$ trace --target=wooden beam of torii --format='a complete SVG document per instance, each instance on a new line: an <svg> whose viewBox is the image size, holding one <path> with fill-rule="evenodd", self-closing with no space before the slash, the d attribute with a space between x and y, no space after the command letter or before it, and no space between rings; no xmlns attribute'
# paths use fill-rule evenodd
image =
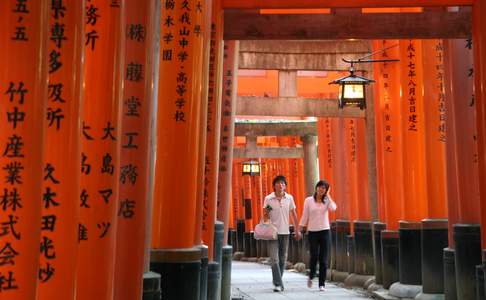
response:
<svg viewBox="0 0 486 300"><path fill-rule="evenodd" d="M302 147L254 147L256 148L248 147L233 147L233 157L236 158L303 158L303 151Z"/></svg>
<svg viewBox="0 0 486 300"><path fill-rule="evenodd" d="M361 40L352 41L334 40L312 41L265 41L263 40L255 41L248 40L240 42L239 63L239 69L278 70L307 70L330 71L349 71L349 63L343 62L342 58L350 60L359 58L371 53L371 45L369 41ZM369 64L357 64L355 67L359 70L365 70L370 67Z"/></svg>
<svg viewBox="0 0 486 300"><path fill-rule="evenodd" d="M271 8L275 9L324 8L360 8L393 7L429 7L452 6L460 6L473 5L474 0L223 0L222 5L223 9L260 9Z"/></svg>
<svg viewBox="0 0 486 300"><path fill-rule="evenodd" d="M235 136L303 136L307 135L316 136L317 134L317 125L315 121L307 121L303 122L256 122L258 123L250 122L235 122Z"/></svg>
<svg viewBox="0 0 486 300"><path fill-rule="evenodd" d="M235 10L225 10L224 19L232 21L224 23L224 40L297 40L362 39L407 39L411 38L418 39L441 38L469 38L471 34L471 7L462 7L459 11L454 12L439 10L429 10L419 13L363 13L358 9L343 9L331 14L260 14L252 11L248 12Z"/></svg>
<svg viewBox="0 0 486 300"><path fill-rule="evenodd" d="M294 97L265 97L243 96L239 96L236 109L236 115L249 116L275 116L298 117L333 117L356 118L365 118L365 111L355 107L346 107L343 109L339 109L337 103L337 99L317 99Z"/></svg>

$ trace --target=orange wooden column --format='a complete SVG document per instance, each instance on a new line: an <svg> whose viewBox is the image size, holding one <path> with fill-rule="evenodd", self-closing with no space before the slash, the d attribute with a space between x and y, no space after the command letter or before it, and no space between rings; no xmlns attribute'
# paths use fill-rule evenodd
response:
<svg viewBox="0 0 486 300"><path fill-rule="evenodd" d="M473 24L474 56L475 90L476 105L475 108L477 120L476 124L478 141L478 149L479 177L481 183L486 179L486 161L485 157L486 149L486 133L485 129L486 123L486 64L486 31L484 27L486 23L484 16L486 12L486 4L482 1L478 0L474 2L473 13ZM486 219L486 188L483 183L480 186L481 208L481 224L485 229ZM486 249L486 230L481 230L481 236L482 248ZM485 254L483 249L483 262L485 259Z"/></svg>
<svg viewBox="0 0 486 300"><path fill-rule="evenodd" d="M79 261L77 269L76 298L81 300L88 299L113 299L113 294L117 217L117 210L119 170L119 149L121 138L120 107L122 103L123 50L124 46L123 24L123 1L116 1L112 4L99 0L86 1L85 38L85 68L83 81L84 95L81 142L81 178L79 240ZM137 76L136 66L126 76Z"/></svg>
<svg viewBox="0 0 486 300"><path fill-rule="evenodd" d="M442 40L423 40L422 43L423 50L422 55L423 64L424 106L425 128L426 137L425 141L426 157L427 207L427 218L447 218L447 202L445 190L446 175L445 164L446 122L446 113L444 77L443 58L443 45Z"/></svg>
<svg viewBox="0 0 486 300"><path fill-rule="evenodd" d="M253 230L253 227L252 216L248 214L252 214L253 210L252 208L254 204L252 200L252 180L250 175L245 175L242 177L243 183L243 199L244 205L243 209L244 209L245 231L247 233ZM247 209L250 208L249 210Z"/></svg>
<svg viewBox="0 0 486 300"><path fill-rule="evenodd" d="M39 252L40 230L42 203L43 154L47 91L47 75L48 7L47 2L35 1L19 1L9 0L0 2L0 137L1 144L0 157L1 178L0 183L0 247L0 299L19 300L36 298L36 286L39 268ZM53 255L51 248L48 255Z"/></svg>
<svg viewBox="0 0 486 300"><path fill-rule="evenodd" d="M380 63L379 81L378 82L380 90L379 97L383 107L382 118L382 129L383 173L384 179L383 183L384 189L385 219L388 230L396 230L398 227L403 199L403 182L402 155L402 139L401 122L402 118L400 100L400 71L398 63ZM386 56L382 58L398 58L398 49L395 47L386 51ZM397 43L397 41L382 41L382 47L384 48Z"/></svg>
<svg viewBox="0 0 486 300"><path fill-rule="evenodd" d="M162 7L162 21L159 76L159 97L157 130L156 181L154 193L158 206L153 208L160 211L159 230L156 247L163 249L191 248L194 243L195 221L194 214L196 210L197 179L198 151L194 151L199 146L199 117L201 90L198 85L200 81L198 72L202 46L200 42L201 34L188 29L200 23L202 11L194 5L185 5L181 2L171 2ZM180 232L176 237L173 232Z"/></svg>
<svg viewBox="0 0 486 300"><path fill-rule="evenodd" d="M345 198L347 202L347 207L349 211L349 220L351 223L351 229L354 221L357 220L358 214L358 206L357 183L357 132L356 128L357 126L356 119L352 118L344 119L345 132L344 143L344 152L345 177Z"/></svg>
<svg viewBox="0 0 486 300"><path fill-rule="evenodd" d="M383 87L382 78L382 64L374 63L373 66L373 71L374 79L376 83L372 86L374 94L375 126L376 159L377 190L378 216L378 220L381 222L385 222L386 218L385 210L386 206L385 198L384 175L384 150L383 152L384 136L383 134L384 130L383 118L384 110L384 103L382 93L382 85ZM374 51L381 49L383 43L386 43L386 40L381 41L377 40L372 41L372 46ZM387 50L381 54L385 58L389 57L388 56Z"/></svg>
<svg viewBox="0 0 486 300"><path fill-rule="evenodd" d="M217 210L217 219L224 222L225 232L222 244L227 245L228 217L228 203L230 200L230 193L232 168L233 152L234 126L234 120L236 104L237 78L239 42L235 41L226 41L224 45L223 80L222 89L222 106L221 123L220 158L220 163L218 179L219 185L218 198L219 200Z"/></svg>
<svg viewBox="0 0 486 300"><path fill-rule="evenodd" d="M357 205L357 219L359 220L370 221L371 219L370 202L368 190L368 166L367 162L366 141L365 139L366 129L365 119L355 119L356 143L356 156L357 178L356 183Z"/></svg>
<svg viewBox="0 0 486 300"><path fill-rule="evenodd" d="M165 1L161 8L161 42L159 56L159 68L157 122L157 143L154 200L154 209L159 211L158 230L151 261L155 271L165 278L162 282L162 298L178 297L186 299L194 299L199 296L199 289L201 254L199 248L194 247L196 224L197 198L204 184L198 181L199 150L200 141L201 83L202 77L200 66L202 53L203 19L206 9L202 2L176 1ZM186 279L191 287L187 287Z"/></svg>
<svg viewBox="0 0 486 300"><path fill-rule="evenodd" d="M208 247L209 260L213 260L214 224L216 220L217 198L218 175L219 163L219 152L221 116L221 95L222 73L222 23L220 10L220 1L213 1L211 11L210 33L208 37L210 42L209 62L208 87L207 99L208 103L206 133L206 145L205 166L203 215L202 224L202 235L203 241ZM237 217L237 213L233 213L233 217ZM233 209L238 209L238 207L233 205Z"/></svg>
<svg viewBox="0 0 486 300"><path fill-rule="evenodd" d="M334 172L335 165L335 161L333 160L332 133L331 129L332 119L330 118L318 118L318 143L319 167L320 179L324 179L329 183L332 188L332 194L334 198L334 192L336 184L336 181L334 177L335 171ZM335 215L333 212L330 216L331 221L335 221Z"/></svg>
<svg viewBox="0 0 486 300"><path fill-rule="evenodd" d="M344 163L345 159L344 145L345 129L344 119L340 118L334 118L331 125L332 139L333 143L332 148L333 161L335 161L334 176L336 185L331 187L331 195L335 201L339 209L336 210L336 218L339 219L349 220L349 201L346 197L345 174L345 167Z"/></svg>
<svg viewBox="0 0 486 300"><path fill-rule="evenodd" d="M41 225L41 244L38 294L37 299L74 299L76 273L74 272L77 260L78 240L79 206L78 198L80 194L79 170L80 162L80 156L71 154L80 152L80 142L79 138L80 124L81 77L84 47L83 43L84 23L84 1L76 0L63 2L62 14L57 5L51 4L49 11L50 17L50 37L49 58L57 57L55 63L50 59L49 70L49 91L48 95L45 151L44 155L43 210Z"/></svg>
<svg viewBox="0 0 486 300"><path fill-rule="evenodd" d="M198 1L196 5L201 12L204 11L204 14L199 13L194 25L196 34L202 38L197 39L195 47L203 49L195 55L196 74L201 74L195 77L194 84L201 96L199 106L200 106L199 117L199 136L197 168L197 182L198 186L205 186L197 190L194 244L202 246L203 242L202 237L203 231L204 203L207 192L205 185L205 180L207 163L206 159L207 139L206 141L208 121L208 92L209 70L210 33L211 11L211 0ZM206 248L202 247L203 257L206 256L205 252Z"/></svg>
<svg viewBox="0 0 486 300"><path fill-rule="evenodd" d="M473 98L474 89L473 91L474 78L470 72L473 65L473 56L472 49L467 49L468 44L472 46L468 40L453 40L449 41L445 41L445 57L446 85L448 88L446 91L446 102L451 104L450 111L447 112L453 122L449 127L453 130L451 134L454 139L449 141L451 146L447 148L448 155L455 153L456 161L450 161L455 164L457 172L457 178L448 181L448 185L452 185L457 187L457 197L455 200L454 195L448 195L449 217L453 217L454 211L458 212L458 219L453 223L449 225L456 223L479 224L480 220L479 201L478 161L475 124L476 120L475 113L475 106L479 104L476 97Z"/></svg>
<svg viewBox="0 0 486 300"><path fill-rule="evenodd" d="M125 26L126 32L124 74L124 88L122 112L122 125L120 159L119 194L117 212L117 235L115 273L114 299L138 299L142 297L142 289L144 266L144 262L147 221L149 169L149 152L150 124L152 113L152 91L154 63L153 33L154 23L156 22L154 13L155 9L151 1L144 0L136 3L132 1L126 2ZM132 68L139 70L131 76Z"/></svg>
<svg viewBox="0 0 486 300"><path fill-rule="evenodd" d="M235 217L237 221L244 220L244 209L243 202L244 198L243 193L243 178L241 174L242 164L239 159L234 161L232 172L232 183L233 189L232 187L233 202L237 213Z"/></svg>
<svg viewBox="0 0 486 300"><path fill-rule="evenodd" d="M404 196L402 204L402 220L411 221L419 221L425 217L427 205L425 179L425 149L424 147L425 127L423 96L422 92L423 84L423 71L421 63L422 47L420 41L414 40L399 40L401 76L402 127L403 182L403 186Z"/></svg>

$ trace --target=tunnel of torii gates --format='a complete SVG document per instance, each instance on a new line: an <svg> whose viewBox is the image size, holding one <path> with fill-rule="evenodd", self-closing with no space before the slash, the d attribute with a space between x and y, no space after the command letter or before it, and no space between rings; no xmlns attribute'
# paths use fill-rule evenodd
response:
<svg viewBox="0 0 486 300"><path fill-rule="evenodd" d="M0 6L0 300L59 299L185 299L230 299L231 254L240 250L247 256L264 256L264 242L254 242L251 232L260 219L262 198L272 191L271 180L277 173L288 177L288 192L295 196L299 218L304 197L311 194L317 177L329 180L338 209L332 216L332 264L334 280L354 275L374 277L375 282L392 291L391 283L421 287L423 294L443 294L449 299L484 299L485 230L479 231L486 218L486 1L478 0L136 0L2 0ZM367 110L350 107L338 110L336 92L327 83L347 73L348 66L340 60L358 58L378 50L373 59L392 58L400 62L360 64L357 72L376 81L367 88ZM242 176L241 162L251 159L261 162L260 176ZM305 261L301 243L291 243L288 259ZM236 77L239 70L247 69L247 76Z"/></svg>

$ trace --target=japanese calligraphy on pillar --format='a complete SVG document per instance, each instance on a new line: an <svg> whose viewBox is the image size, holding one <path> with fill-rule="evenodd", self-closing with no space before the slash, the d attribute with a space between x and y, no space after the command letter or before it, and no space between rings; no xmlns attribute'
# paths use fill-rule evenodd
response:
<svg viewBox="0 0 486 300"><path fill-rule="evenodd" d="M389 70L389 63L383 61L381 69L381 77L380 83L382 84L381 88L383 93L382 94L384 106L383 113L384 142L383 144L385 152L393 152L392 118L393 118L391 111L390 87L390 83L389 78L390 77ZM388 55L387 51L383 51L381 55L383 59L388 59ZM386 41L383 41L383 46L386 46Z"/></svg>
<svg viewBox="0 0 486 300"><path fill-rule="evenodd" d="M64 112L67 104L80 99L73 99L70 93L72 68L71 64L65 64L63 57L71 49L74 37L70 35L72 28L66 28L72 24L66 23L66 15L76 8L71 3L59 1L51 1L50 6L49 47L48 56L48 66L49 78L47 112L46 151L44 161L44 167L41 229L39 283L44 284L54 280L58 276L56 271L63 268L57 263L59 251L63 252L66 248L58 249L58 244L63 243L62 239L71 241L69 236L59 236L60 224L67 226L69 221L77 216L72 211L67 216L62 216L63 211L72 208L69 203L61 201L60 199L73 199L78 189L74 186L65 186L64 176L77 169L78 165L70 166L70 162L60 151L67 149L69 145L63 145L59 138L66 142L71 140L65 137L72 135L71 129L65 127L65 118L73 117L77 119L77 116L66 116ZM67 285L70 278L63 274ZM41 285L39 294L43 294L44 290ZM67 50L67 43L71 44Z"/></svg>
<svg viewBox="0 0 486 300"><path fill-rule="evenodd" d="M474 133L473 138L475 147L473 147L474 150L473 155L473 159L474 163L478 163L479 162L478 157L477 146L476 148L477 140L477 135L475 127L474 129ZM467 76L473 83L474 81L474 63L471 63L471 65L468 69L467 72ZM473 50L473 42L472 38L470 38L465 40L465 47L470 54ZM473 93L470 97L469 106L471 110L474 110L475 104L475 98L474 91Z"/></svg>
<svg viewBox="0 0 486 300"><path fill-rule="evenodd" d="M0 175L0 299L36 299L36 283L38 271L41 207L42 156L44 143L44 133L45 101L47 89L46 82L47 71L44 67L42 56L46 54L47 28L40 26L47 21L46 3L30 0L0 0Z"/></svg>
<svg viewBox="0 0 486 300"><path fill-rule="evenodd" d="M446 141L446 110L445 97L444 74L444 60L443 53L444 49L442 40L438 40L436 46L436 67L435 65L438 94L437 105L438 111L439 125L437 129L439 133L439 141L445 143Z"/></svg>
<svg viewBox="0 0 486 300"><path fill-rule="evenodd" d="M79 258L77 274L77 297L81 299L100 297L111 298L115 257L112 252L115 246L116 236L116 220L118 193L119 163L119 151L122 140L119 126L122 98L123 60L121 51L124 40L121 17L123 0L86 0L85 15L85 52L86 56L83 82L84 96L81 137L81 190L79 195L80 219L78 228ZM136 139L136 135L130 135L128 139L132 147ZM127 144L127 139L124 135L123 143Z"/></svg>
<svg viewBox="0 0 486 300"><path fill-rule="evenodd" d="M225 64L224 72L223 76L223 80L222 107L222 119L226 119L231 118L232 112L232 88L234 76L233 75L234 70L230 67ZM220 163L219 172L227 172L227 158L230 142L231 144L233 140L229 133L230 130L228 122L222 121L221 141L220 152ZM224 46L224 58L227 59L229 54L228 53L228 46L226 43Z"/></svg>
<svg viewBox="0 0 486 300"><path fill-rule="evenodd" d="M333 164L332 156L331 137L331 126L330 119L328 118L326 118L324 122L325 126L325 141L327 150L326 157L326 162L328 166L329 170L332 170Z"/></svg>
<svg viewBox="0 0 486 300"><path fill-rule="evenodd" d="M349 151L350 159L351 162L355 162L356 160L356 126L355 121L354 119L350 119L349 121L348 119L348 124L350 147Z"/></svg>
<svg viewBox="0 0 486 300"><path fill-rule="evenodd" d="M416 54L415 45L411 39L407 48L408 66L407 64L408 72L408 86L406 87L408 91L407 95L408 105L408 131L417 131L418 129L417 123L420 121L418 117L417 110L417 100L416 96L419 91L416 88L417 84L416 77L417 77L416 70Z"/></svg>
<svg viewBox="0 0 486 300"><path fill-rule="evenodd" d="M147 156L147 148L144 142L149 139L147 134L149 118L148 112L150 99L146 99L145 88L145 59L146 34L147 30L145 22L140 15L137 22L134 20L126 25L126 57L124 75L125 86L122 113L122 120L123 126L122 130L121 161L119 177L120 191L120 197L118 205L117 214L118 218L125 220L133 220L138 213L137 208L137 199L142 201L146 195L136 193L146 184L138 179L140 171L146 170ZM140 214L145 214L141 210Z"/></svg>
<svg viewBox="0 0 486 300"><path fill-rule="evenodd" d="M125 44L125 60L123 70L124 88L121 109L121 141L119 175L118 179L119 193L116 211L117 219L117 232L115 272L115 284L114 299L124 300L131 299L140 299L142 295L142 283L144 259L147 219L147 211L149 172L148 163L150 154L149 147L149 141L152 104L152 83L155 40L153 27L157 21L155 16L156 6L154 1L144 0L142 1L126 1L124 14Z"/></svg>

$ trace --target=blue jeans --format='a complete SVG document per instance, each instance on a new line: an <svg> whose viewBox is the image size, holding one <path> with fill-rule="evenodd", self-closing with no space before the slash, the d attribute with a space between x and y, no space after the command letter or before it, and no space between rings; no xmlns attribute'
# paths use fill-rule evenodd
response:
<svg viewBox="0 0 486 300"><path fill-rule="evenodd" d="M283 286L282 276L285 268L285 264L287 259L287 252L289 240L289 234L278 234L277 240L268 241L268 253L270 257L270 262L272 270L273 284L276 286Z"/></svg>

